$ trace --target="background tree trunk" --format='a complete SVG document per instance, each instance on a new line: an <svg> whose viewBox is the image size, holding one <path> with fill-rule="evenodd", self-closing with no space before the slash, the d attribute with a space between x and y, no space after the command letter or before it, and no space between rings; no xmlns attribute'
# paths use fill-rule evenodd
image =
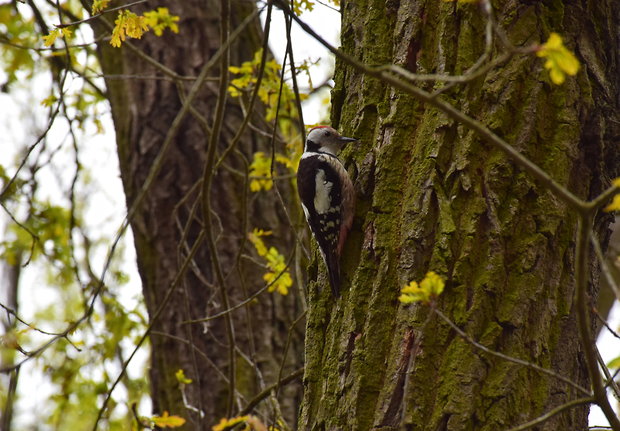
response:
<svg viewBox="0 0 620 431"><path fill-rule="evenodd" d="M224 311L207 246L203 244L151 330L151 377L154 411L160 414L166 410L189 419L187 428L206 430L227 414L229 350L224 319L190 325L184 322ZM162 168L131 223L133 231L144 295L149 314L153 317L202 229L201 207L199 193L209 137L197 119L188 114L176 135ZM116 132L121 171L128 207L132 207L151 169L174 119L182 105L176 84L126 46L115 50L104 39L99 48L101 63L105 74ZM244 175L254 152L267 149L270 141L256 133L246 132L234 151L216 172L211 193L219 258L226 278L226 287L232 306L264 286L264 268L252 263L235 266L238 252L248 232L255 227L275 231L268 241L284 252L294 244L278 201L273 193L245 203ZM277 381L289 327L300 311L293 295L265 294L250 305L232 313L237 349L235 413L265 386ZM171 14L180 16L179 34L166 33L160 38L148 33L139 41L132 41L141 51L182 76L195 77L220 47L220 1L183 0L167 3ZM256 17L231 47L231 64L236 65L251 59L262 43L259 21ZM236 100L229 98L217 152L220 156L240 127L243 115ZM212 125L219 84L209 81L192 106ZM300 397L299 384L281 389L283 414L294 424ZM231 32L256 9L252 2L232 1ZM301 366L301 336L294 334L282 376ZM194 382L186 387L187 403L205 413L204 418L185 406L175 373L180 368ZM264 110L258 106L253 113L257 125ZM252 254L253 245L246 242L244 254ZM193 81L180 84L186 94ZM96 27L96 32L109 34L109 29ZM131 8L138 14L151 7ZM209 75L219 77L217 65Z"/></svg>
<svg viewBox="0 0 620 431"><path fill-rule="evenodd" d="M422 305L402 306L398 301L399 290L410 280L421 280L430 269L446 277L447 284L437 306L461 328L488 348L550 368L588 388L587 376L576 329L574 306L574 243L577 217L561 201L508 160L504 154L482 142L474 133L409 96L337 62L332 117L345 135L361 137L361 147L350 152L357 168L358 211L344 257L343 296L338 302L311 286L306 341L306 367L301 422L304 429L360 429L501 430L523 423L561 404L582 396L570 386L521 366L485 354L471 346ZM558 32L583 65L579 74L558 87L550 83L542 61L533 55L517 56L469 84L459 86L441 96L497 133L581 198L594 198L618 175L619 113L618 26L620 9L616 1L581 1L563 2L497 2L496 18L516 47L546 41L551 31ZM343 3L342 49L370 66L394 63L416 73L462 74L484 51L484 15L475 5L433 1L382 2L372 0ZM543 424L540 429L585 430L588 408L583 405L566 411ZM594 229L605 242L610 216L600 216ZM592 294L596 296L598 272L592 260ZM421 86L432 91L433 83Z"/></svg>

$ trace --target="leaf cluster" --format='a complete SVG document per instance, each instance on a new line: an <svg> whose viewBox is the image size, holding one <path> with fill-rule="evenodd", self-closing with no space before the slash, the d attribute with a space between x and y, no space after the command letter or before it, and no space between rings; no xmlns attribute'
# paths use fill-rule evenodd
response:
<svg viewBox="0 0 620 431"><path fill-rule="evenodd" d="M258 417L251 415L245 415L243 416L238 416L230 418L222 418L219 423L212 427L212 431L226 431L236 429L243 431L277 431L281 428L275 426L271 426L268 428Z"/></svg>
<svg viewBox="0 0 620 431"><path fill-rule="evenodd" d="M263 277L264 281L270 286L268 290L272 292L276 291L283 295L287 295L293 283L292 278L287 266L284 256L273 246L267 247L262 238L271 235L272 231L266 231L256 228L247 236L254 246L259 256L264 258L268 270Z"/></svg>
<svg viewBox="0 0 620 431"><path fill-rule="evenodd" d="M256 83L259 69L264 67L264 75L258 93L259 98L267 108L267 112L265 118L266 121L273 121L276 117L276 113L279 109L279 116L283 115L287 118L296 118L297 112L295 94L289 86L281 84L281 65L272 59L262 64L262 48L255 53L252 60L244 62L239 66L230 66L229 71L233 74L238 76L230 81L229 94L233 97L239 97L243 94L248 94L253 91ZM308 97L304 94L299 94L302 100Z"/></svg>
<svg viewBox="0 0 620 431"><path fill-rule="evenodd" d="M567 75L574 76L579 70L580 66L579 62L572 52L571 52L564 46L563 41L560 35L556 33L551 33L547 41L540 48L536 53L537 56L546 59L544 66L549 72L551 80L554 84L558 85L563 84Z"/></svg>
<svg viewBox="0 0 620 431"><path fill-rule="evenodd" d="M444 280L439 275L432 271L429 271L421 282L412 281L401 289L401 294L399 297L399 301L404 304L408 304L418 302L428 305L430 304L443 292L445 284Z"/></svg>

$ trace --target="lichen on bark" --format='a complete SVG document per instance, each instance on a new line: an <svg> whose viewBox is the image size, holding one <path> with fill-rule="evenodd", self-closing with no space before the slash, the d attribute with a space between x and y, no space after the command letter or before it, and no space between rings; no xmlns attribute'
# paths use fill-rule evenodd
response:
<svg viewBox="0 0 620 431"><path fill-rule="evenodd" d="M577 218L557 197L468 129L418 101L337 60L334 95L333 123L362 140L361 146L343 156L360 167L357 180L360 204L345 257L343 298L331 304L316 293L308 317L305 391L301 419L304 429L372 429L499 430L518 425L581 395L566 385L530 369L484 354L455 334L423 305L403 306L396 301L400 288L410 280L420 280L429 269L443 274L448 284L437 305L453 322L486 347L554 370L584 386L588 385L576 331L573 299L574 241ZM619 114L618 53L607 55L606 44L615 43L615 27L608 17L619 17L620 9L612 2L509 2L494 4L497 21L514 45L525 46L544 41L551 30L560 33L582 62L583 72L560 87L550 84L540 60L531 55L518 55L469 83L460 85L439 96L484 124L548 172L558 182L582 198L591 198L602 192L619 170L607 161L618 159L618 127L605 119ZM415 73L463 73L483 54L485 18L476 5L434 1L396 2L343 2L342 50L372 66L395 63ZM546 422L541 429L580 430L586 426L587 406L573 408ZM604 239L609 217L600 216L595 228ZM420 87L431 90L442 84L419 82ZM492 55L502 54L502 44L493 45ZM591 281L596 286L597 270L593 263Z"/></svg>

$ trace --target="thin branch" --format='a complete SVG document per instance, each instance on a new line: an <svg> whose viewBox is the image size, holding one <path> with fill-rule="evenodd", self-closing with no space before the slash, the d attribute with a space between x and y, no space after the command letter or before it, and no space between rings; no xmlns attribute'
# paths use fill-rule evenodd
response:
<svg viewBox="0 0 620 431"><path fill-rule="evenodd" d="M533 363L517 358L509 356L497 351L492 350L477 342L470 336L462 330L437 308L433 307L432 310L435 313L466 341L475 347L489 354L500 358L535 370L559 380L573 387L583 394L590 397L592 396L591 392L581 386L577 383L569 379L562 375Z"/></svg>
<svg viewBox="0 0 620 431"><path fill-rule="evenodd" d="M223 48L223 54L220 58L220 85L215 110L214 122L207 146L207 155L204 168L201 192L202 198L204 229L214 272L216 277L222 303L225 309L231 308L216 243L214 239L210 195L212 182L214 174L213 170L216 151L224 118L228 88L228 72L230 53L227 43L229 39L230 11L230 0L221 0L220 25L220 41ZM234 403L235 381L236 375L235 358L235 334L231 314L225 314L225 327L228 340L229 378L229 392L227 401L226 416L231 416Z"/></svg>
<svg viewBox="0 0 620 431"><path fill-rule="evenodd" d="M201 71L182 104L181 108L174 119L144 183L132 205L121 227L107 258L106 265L102 274L100 285L93 294L92 307L101 287L105 273L118 242L130 223L162 167L164 159L184 118L190 110L191 105L205 82L209 71L228 49L230 41L226 41L203 67ZM127 360L126 365L121 372L109 391L100 410L93 429L95 430L107 406L112 392L125 372L126 368L147 336L153 325L161 313L171 294L199 246L205 238L205 231L203 230L195 242L191 253L187 258L165 296L160 307L151 319L150 325ZM137 48L132 47L138 52L143 54L144 58L153 63L165 73L168 68L150 57ZM177 75L173 71L171 75Z"/></svg>
<svg viewBox="0 0 620 431"><path fill-rule="evenodd" d="M148 0L138 0L133 2L108 9L103 10L103 11L84 19L71 22L67 23L63 23L55 24L55 27L60 29L89 22L98 18L104 15L118 10L125 9L140 4L148 2Z"/></svg>
<svg viewBox="0 0 620 431"><path fill-rule="evenodd" d="M568 402L557 407L553 409L533 420L513 428L506 431L523 431L534 427L535 426L542 424L548 420L564 411L577 406L594 402L594 399L591 397L584 397Z"/></svg>
<svg viewBox="0 0 620 431"><path fill-rule="evenodd" d="M607 283L610 287L614 293L616 300L620 301L620 288L611 272L603 253L599 242L594 233L590 231L590 239L604 276Z"/></svg>
<svg viewBox="0 0 620 431"><path fill-rule="evenodd" d="M181 337L166 333L158 331L151 331L150 334L152 336L160 336L169 338L175 340L184 344L188 346L201 356L210 367L214 370L217 375L225 384L229 384L229 380L225 373L221 370L205 352L200 349L194 344L192 344L187 340ZM237 390L235 390L236 396L241 400L245 401L244 395Z"/></svg>
<svg viewBox="0 0 620 431"><path fill-rule="evenodd" d="M198 78L194 76L186 76L180 75L174 78L168 76L150 75L126 74L110 74L96 73L88 76L91 78L103 78L109 80L158 80L171 82L182 81L187 81L192 82ZM206 82L213 81L219 81L219 77L214 77L210 78L206 78Z"/></svg>
<svg viewBox="0 0 620 431"><path fill-rule="evenodd" d="M340 9L333 6L328 3L324 2L320 0L316 0L316 3L318 3L323 6L335 12L340 14Z"/></svg>
<svg viewBox="0 0 620 431"><path fill-rule="evenodd" d="M586 364L596 403L601 409L612 427L616 431L620 431L620 422L609 402L607 395L597 363L596 351L591 329L589 299L587 295L588 277L588 246L594 209L588 213L580 215L578 226L575 262L575 302L576 306L578 331L583 349Z"/></svg>
<svg viewBox="0 0 620 431"><path fill-rule="evenodd" d="M307 24L294 14L286 3L281 0L276 0L278 7L293 18L305 32L309 34L345 63L365 74L373 77L391 85L438 109L450 118L464 125L492 145L502 151L519 166L552 191L563 201L578 212L583 213L588 210L588 204L555 181L551 176L480 122L469 116L442 99L433 95L422 89L401 80L387 72L374 67L370 67L339 49L335 48L310 28Z"/></svg>
<svg viewBox="0 0 620 431"><path fill-rule="evenodd" d="M292 253L285 266L270 283L267 284L257 291L255 293L239 303L220 312L214 315L199 319L191 320L181 323L186 324L202 323L217 319L226 315L240 308L249 303L255 299L277 282L279 279L288 269L292 260Z"/></svg>
<svg viewBox="0 0 620 431"><path fill-rule="evenodd" d="M41 133L39 135L35 141L27 150L18 167L12 177L4 187L0 193L0 202L4 201L5 196L18 177L18 175L25 165L30 155L33 151L44 139L46 137L54 122L56 117L60 111L61 106L59 102L55 109L51 111L51 114L49 119L45 130ZM60 88L62 93L62 85Z"/></svg>
<svg viewBox="0 0 620 431"><path fill-rule="evenodd" d="M271 25L272 3L270 1L267 7L267 14L265 24L263 31L262 55L261 60L257 74L254 90L252 94L242 123L229 145L224 151L214 166L216 170L235 147L240 140L250 121L251 115L258 97L264 74L264 71L267 60L267 55L269 51L268 43L269 39ZM250 18L254 19L256 15L261 12L257 10L246 19L249 24Z"/></svg>
<svg viewBox="0 0 620 431"><path fill-rule="evenodd" d="M291 72L291 76L297 109L298 119L298 127L302 137L302 145L305 141L305 125L303 117L303 113L300 94L297 79L297 75L294 60L293 44L291 35L292 25L292 21L290 17L285 16L287 44L286 48L288 52L289 62ZM286 66L283 64L283 72ZM281 78L283 81L283 76Z"/></svg>
<svg viewBox="0 0 620 431"><path fill-rule="evenodd" d="M162 301L151 318L148 326L143 334L134 347L134 349L123 365L117 378L109 389L102 405L99 411L98 416L93 426L93 431L96 431L98 424L101 419L113 392L115 388L123 377L129 364L146 339L149 335L155 323L167 305L169 300L185 273L191 261L205 239L204 231L200 232L188 256L183 263L175 277L171 283Z"/></svg>
<svg viewBox="0 0 620 431"><path fill-rule="evenodd" d="M275 148L280 110L280 106L282 99L282 95L284 87L284 78L285 66L289 54L293 51L288 47L291 43L290 36L287 39L287 48L284 55L283 61L283 65L280 77L280 83L278 96L276 105L275 116L272 129L270 146L271 150L270 175L273 179L274 176L275 160ZM303 244L299 236L296 227L292 220L288 207L283 198L279 188L278 183L273 181L274 190L278 198L292 232L295 237L297 243L301 244L303 248ZM305 140L305 130L303 126L303 118L300 113L299 119L301 126L300 133ZM290 26L287 30L290 31Z"/></svg>
<svg viewBox="0 0 620 431"><path fill-rule="evenodd" d="M620 339L620 334L617 333L601 315L599 311L595 309L595 315L606 328L612 335L614 337L617 339Z"/></svg>
<svg viewBox="0 0 620 431"><path fill-rule="evenodd" d="M292 338L293 331L295 327L306 315L306 310L300 314L298 318L293 321L289 327L285 347L283 352L279 370L278 373L278 381L283 380L282 375L286 363L286 359L291 342ZM275 397L277 398L279 392L280 386L276 386L275 391Z"/></svg>
<svg viewBox="0 0 620 431"><path fill-rule="evenodd" d="M607 203L608 200L620 191L620 188L612 185L588 204L588 209L592 211L596 210L602 206Z"/></svg>
<svg viewBox="0 0 620 431"><path fill-rule="evenodd" d="M29 328L34 330L42 334L50 336L64 336L64 333L49 332L38 328L22 319L15 310L11 308L0 302L0 308L4 309L9 315L11 315L18 321Z"/></svg>
<svg viewBox="0 0 620 431"><path fill-rule="evenodd" d="M7 207L2 199L2 197L0 194L0 205L15 225L26 232L31 237L31 241L29 255L25 262L21 265L24 267L27 266L30 262L34 253L35 247L40 240L39 236L23 223L18 220L11 212Z"/></svg>
<svg viewBox="0 0 620 431"><path fill-rule="evenodd" d="M270 395L272 391L293 381L302 376L304 372L304 368L302 367L293 372L287 376L279 380L271 385L267 387L254 397L239 413L239 415L245 415L250 413L259 403Z"/></svg>
<svg viewBox="0 0 620 431"><path fill-rule="evenodd" d="M620 389L617 383L614 379L604 361L597 346L595 344L595 350L598 364L604 375L606 380L604 387L607 388L611 388L613 394L617 401L620 401Z"/></svg>
<svg viewBox="0 0 620 431"><path fill-rule="evenodd" d="M9 46L13 48L35 52L40 53L46 53L50 51L58 51L58 48L53 47L41 47L29 46L16 43L12 41L4 34L0 34L0 44ZM97 41L95 41L78 44L65 44L69 49L78 48L87 48L95 44Z"/></svg>

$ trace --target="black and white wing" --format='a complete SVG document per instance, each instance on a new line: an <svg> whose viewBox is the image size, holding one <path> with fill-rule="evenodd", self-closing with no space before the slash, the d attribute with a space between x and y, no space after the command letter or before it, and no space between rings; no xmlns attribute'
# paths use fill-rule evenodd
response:
<svg viewBox="0 0 620 431"><path fill-rule="evenodd" d="M301 158L297 175L297 186L306 218L314 237L317 241L328 271L332 292L335 297L339 296L340 277L339 260L339 247L342 219L342 182L338 170L334 168L334 163L341 164L335 157L321 154L315 154Z"/></svg>

